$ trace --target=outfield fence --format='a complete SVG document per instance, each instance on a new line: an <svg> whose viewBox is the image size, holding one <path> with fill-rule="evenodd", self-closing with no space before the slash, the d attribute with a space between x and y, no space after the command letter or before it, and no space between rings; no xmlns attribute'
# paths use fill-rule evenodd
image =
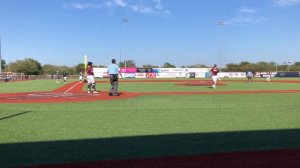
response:
<svg viewBox="0 0 300 168"><path fill-rule="evenodd" d="M24 73L16 73L8 72L4 72L0 74L0 81L3 82L16 81L23 80L27 80L44 79L63 79L63 77L62 75L56 76L58 75L24 75ZM79 79L79 75L68 75L68 79Z"/></svg>

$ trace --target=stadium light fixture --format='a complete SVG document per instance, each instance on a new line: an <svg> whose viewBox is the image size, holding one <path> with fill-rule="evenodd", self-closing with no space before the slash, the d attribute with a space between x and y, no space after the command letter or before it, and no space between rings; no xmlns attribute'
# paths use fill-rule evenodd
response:
<svg viewBox="0 0 300 168"><path fill-rule="evenodd" d="M221 67L222 61L222 56L223 44L222 29L222 28L225 24L226 23L222 20L218 21L217 20L217 24L219 27L219 37L220 35L219 39L220 37L219 46L219 64L221 70L222 65Z"/></svg>
<svg viewBox="0 0 300 168"><path fill-rule="evenodd" d="M124 60L125 68L127 68L127 59L126 61L127 57L127 48L126 39L127 41L126 33L127 23L131 20L127 17L122 17L121 19L124 24Z"/></svg>

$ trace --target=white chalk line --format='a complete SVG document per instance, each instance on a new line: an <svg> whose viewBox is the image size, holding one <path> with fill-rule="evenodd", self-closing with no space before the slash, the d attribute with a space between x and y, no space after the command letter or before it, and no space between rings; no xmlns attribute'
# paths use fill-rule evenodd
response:
<svg viewBox="0 0 300 168"><path fill-rule="evenodd" d="M66 91L64 93L66 94L67 93L79 84L82 82L79 82L77 83L70 88Z"/></svg>

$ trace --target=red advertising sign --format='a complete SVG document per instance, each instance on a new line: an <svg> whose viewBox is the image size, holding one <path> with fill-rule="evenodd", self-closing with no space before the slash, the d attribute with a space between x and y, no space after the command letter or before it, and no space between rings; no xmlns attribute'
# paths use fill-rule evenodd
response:
<svg viewBox="0 0 300 168"><path fill-rule="evenodd" d="M149 78L156 78L156 73L146 73L146 77Z"/></svg>

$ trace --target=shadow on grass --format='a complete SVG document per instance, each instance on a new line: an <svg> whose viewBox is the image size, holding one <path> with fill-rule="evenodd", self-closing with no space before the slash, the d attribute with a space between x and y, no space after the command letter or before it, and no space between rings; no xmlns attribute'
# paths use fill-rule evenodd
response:
<svg viewBox="0 0 300 168"><path fill-rule="evenodd" d="M287 130L274 130L252 131L229 132L207 133L174 134L166 135L156 135L108 138L90 139L36 142L3 144L0 144L0 163L1 167L11 167L68 163L91 161L133 159L159 157L193 155L217 153L230 152L255 151L263 150L286 149L300 149L300 129L291 129Z"/></svg>
<svg viewBox="0 0 300 168"><path fill-rule="evenodd" d="M0 121L3 120L11 118L16 117L20 115L24 115L24 114L32 112L33 111L24 111L26 112L22 112L12 115L0 118Z"/></svg>

